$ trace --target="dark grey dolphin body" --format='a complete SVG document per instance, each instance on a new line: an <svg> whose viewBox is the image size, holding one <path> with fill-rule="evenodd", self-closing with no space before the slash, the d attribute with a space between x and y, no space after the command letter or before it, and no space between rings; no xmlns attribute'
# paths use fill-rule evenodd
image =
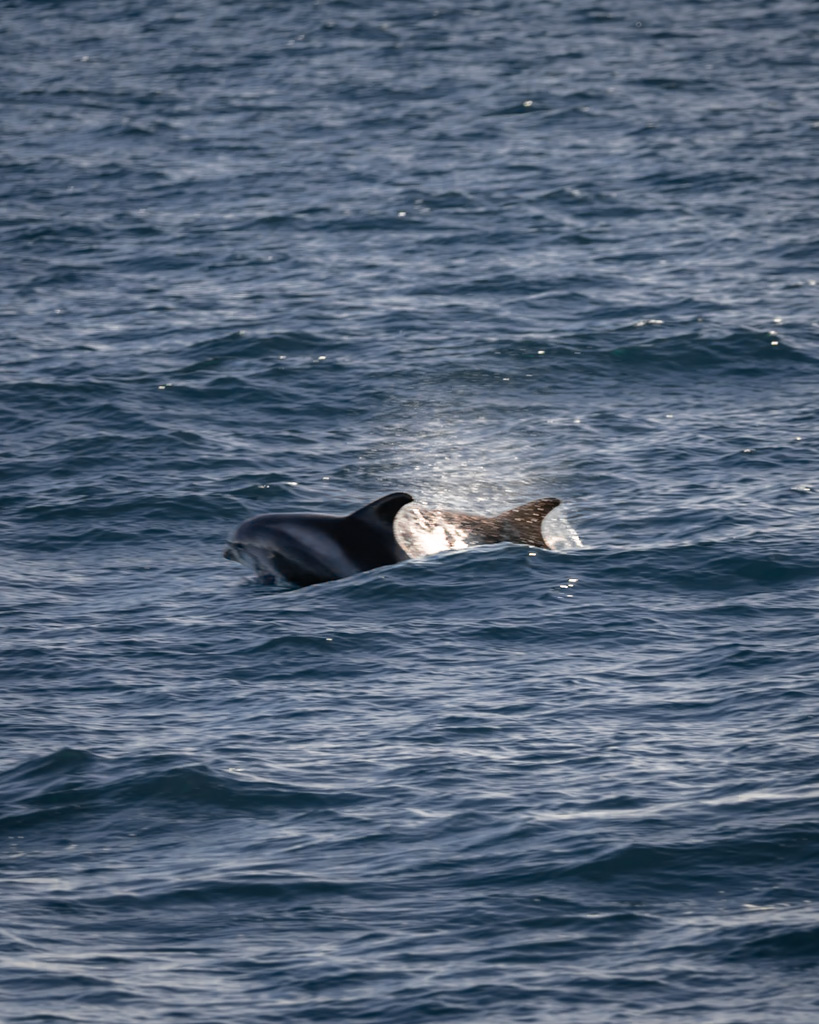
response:
<svg viewBox="0 0 819 1024"><path fill-rule="evenodd" d="M409 494L398 492L383 497L346 516L334 516L323 514L273 514L261 515L241 523L228 540L225 557L249 565L262 579L273 580L278 576L302 586L343 578L364 571L405 560L409 557L394 538L393 521L398 510L413 499Z"/></svg>
<svg viewBox="0 0 819 1024"><path fill-rule="evenodd" d="M343 578L378 567L404 561L424 548L413 543L411 530L442 531L445 538L444 548L510 542L546 548L541 528L543 518L561 502L553 498L537 500L492 517L441 510L416 509L409 525L403 523L400 535L404 546L396 539L395 514L414 499L408 493L396 492L383 497L346 516L289 513L261 515L241 523L228 540L225 557L245 564L266 582L282 578L302 586Z"/></svg>

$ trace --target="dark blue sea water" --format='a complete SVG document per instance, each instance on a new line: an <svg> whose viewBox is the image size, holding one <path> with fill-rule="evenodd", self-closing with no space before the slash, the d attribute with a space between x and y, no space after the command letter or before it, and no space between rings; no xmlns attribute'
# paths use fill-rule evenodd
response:
<svg viewBox="0 0 819 1024"><path fill-rule="evenodd" d="M813 1024L819 1017L819 546L819 11L814 0L380 2L5 0L0 5L0 514L3 554L0 749L0 1019L15 1024L240 1024L330 1022ZM409 490L422 506L491 514L538 497L559 496L570 542L551 552L507 544L450 551L303 590L264 586L222 556L225 536L245 517L271 511L347 512L392 490Z"/></svg>

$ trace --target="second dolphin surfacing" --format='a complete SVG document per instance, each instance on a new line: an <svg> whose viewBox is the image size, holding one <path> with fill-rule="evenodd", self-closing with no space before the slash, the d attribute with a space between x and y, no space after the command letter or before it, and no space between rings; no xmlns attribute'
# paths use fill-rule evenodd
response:
<svg viewBox="0 0 819 1024"><path fill-rule="evenodd" d="M399 545L413 558L451 549L462 549L479 545L508 542L544 548L549 547L544 538L542 524L546 516L561 503L557 498L545 498L530 502L494 516L486 516L442 509L427 509L415 504L404 506L394 518L393 530Z"/></svg>
<svg viewBox="0 0 819 1024"><path fill-rule="evenodd" d="M225 557L247 564L264 581L286 580L301 586L343 578L367 570L450 548L507 542L547 547L541 527L544 517L561 503L556 498L540 499L492 517L442 510L428 510L416 507L397 516L414 499L408 494L401 492L385 496L346 516L301 513L285 513L262 515L241 523L229 538Z"/></svg>

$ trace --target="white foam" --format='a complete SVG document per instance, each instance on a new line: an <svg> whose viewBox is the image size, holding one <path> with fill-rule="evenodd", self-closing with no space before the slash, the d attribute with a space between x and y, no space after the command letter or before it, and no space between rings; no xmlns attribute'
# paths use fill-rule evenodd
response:
<svg viewBox="0 0 819 1024"><path fill-rule="evenodd" d="M559 506L546 515L541 525L541 532L545 542L552 551L563 551L577 549L583 547L580 537L569 522L563 506Z"/></svg>
<svg viewBox="0 0 819 1024"><path fill-rule="evenodd" d="M445 514L424 509L414 504L410 504L403 507L396 516L394 523L394 532L401 547L412 557L421 557L449 550L465 549L469 546L466 534L445 519Z"/></svg>

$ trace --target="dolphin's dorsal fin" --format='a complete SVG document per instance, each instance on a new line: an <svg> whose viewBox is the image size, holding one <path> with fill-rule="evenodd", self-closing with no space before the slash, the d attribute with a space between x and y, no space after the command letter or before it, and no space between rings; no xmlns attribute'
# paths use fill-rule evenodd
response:
<svg viewBox="0 0 819 1024"><path fill-rule="evenodd" d="M371 523L375 522L391 529L395 515L404 505L415 500L406 492L395 492L378 499L352 513L348 518L361 520Z"/></svg>
<svg viewBox="0 0 819 1024"><path fill-rule="evenodd" d="M533 501L510 510L490 519L491 524L496 528L500 540L547 548L542 534L541 525L546 515L560 504L560 500L555 498L546 498Z"/></svg>

